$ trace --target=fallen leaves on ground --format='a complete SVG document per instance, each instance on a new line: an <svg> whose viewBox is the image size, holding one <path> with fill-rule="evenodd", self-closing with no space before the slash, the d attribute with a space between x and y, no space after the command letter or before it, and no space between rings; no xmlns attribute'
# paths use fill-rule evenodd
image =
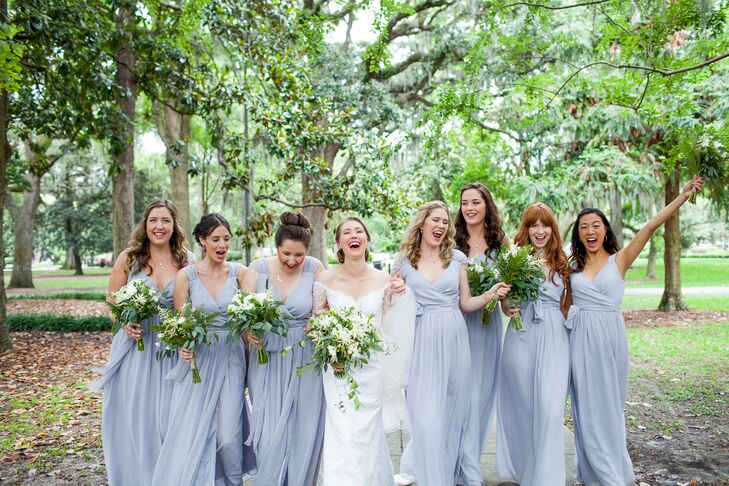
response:
<svg viewBox="0 0 729 486"><path fill-rule="evenodd" d="M640 310L624 311L623 313L627 327L670 327L729 321L729 312L706 310L692 309L685 311L666 312L655 310Z"/></svg>
<svg viewBox="0 0 729 486"><path fill-rule="evenodd" d="M0 483L27 484L28 476L34 477L33 484L39 483L39 478L65 474L60 465L68 463L70 458L74 464L91 462L100 467L101 459L101 430L100 425L101 395L87 390L85 385L100 376L90 370L105 363L111 341L111 333L85 333L17 332L11 334L15 350L13 354L0 357L0 396L4 397L0 405L0 462L5 464Z"/></svg>
<svg viewBox="0 0 729 486"><path fill-rule="evenodd" d="M50 314L71 316L75 317L104 316L109 316L107 305L103 302L84 300L58 299L13 299L8 301L6 307L8 313L26 314Z"/></svg>

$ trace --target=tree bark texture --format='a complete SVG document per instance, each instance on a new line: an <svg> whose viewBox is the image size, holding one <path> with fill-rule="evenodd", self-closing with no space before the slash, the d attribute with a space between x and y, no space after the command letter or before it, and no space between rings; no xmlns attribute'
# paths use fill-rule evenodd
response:
<svg viewBox="0 0 729 486"><path fill-rule="evenodd" d="M171 187L171 198L177 209L180 222L188 239L192 238L190 214L188 169L189 171L189 159L188 144L190 140L190 116L178 112L166 105L155 101L154 106L158 132L166 147L166 155Z"/></svg>
<svg viewBox="0 0 729 486"><path fill-rule="evenodd" d="M34 222L37 208L40 202L41 176L29 172L27 179L30 185L30 190L22 192L22 204L9 207L14 225L13 229L14 237L14 257L12 273L8 288L33 288L32 273Z"/></svg>
<svg viewBox="0 0 729 486"><path fill-rule="evenodd" d="M312 237L309 249L308 254L320 260L326 269L328 268L327 255L327 247L326 226L328 217L327 208L323 206L313 206L303 208L303 212L310 221L312 228ZM307 204L321 201L322 196L316 189L315 176L308 174L302 174L302 203ZM338 144L324 144L311 156L322 159L326 162L329 172L331 173L334 160L341 146Z"/></svg>
<svg viewBox="0 0 729 486"><path fill-rule="evenodd" d="M620 248L624 247L623 213L622 202L622 196L619 190L615 188L610 195L611 220L611 224L619 246Z"/></svg>
<svg viewBox="0 0 729 486"><path fill-rule="evenodd" d="M4 223L4 215L5 193L7 189L7 167L10 156L10 147L7 138L8 106L8 95L6 91L0 89L0 190L3 194L0 194L0 235L3 235ZM6 301L6 297L4 279L4 268L5 264L4 255L4 245L3 238L0 237L0 355L14 352L12 342L9 336L7 324ZM7 0L0 0L0 22L6 22L8 9L7 6Z"/></svg>
<svg viewBox="0 0 729 486"><path fill-rule="evenodd" d="M665 222L664 237L664 267L665 271L664 282L664 291L658 309L664 311L687 310L681 291L680 270L681 247L680 236L679 211L678 211ZM666 205L673 201L679 194L680 186L680 173L676 170L667 177L664 193Z"/></svg>
<svg viewBox="0 0 729 486"><path fill-rule="evenodd" d="M135 110L137 90L137 83L133 71L135 64L135 55L131 48L130 42L122 44L116 56L117 65L116 82L123 92L117 103L123 114L123 120L117 127L117 132L119 139L125 141L121 152L113 155L113 162L118 170L112 178L112 215L113 237L113 260L126 248L128 240L134 227L134 201L133 178L135 126ZM127 39L131 39L131 29L135 23L134 5L128 2L122 2L116 19L117 29L125 33Z"/></svg>

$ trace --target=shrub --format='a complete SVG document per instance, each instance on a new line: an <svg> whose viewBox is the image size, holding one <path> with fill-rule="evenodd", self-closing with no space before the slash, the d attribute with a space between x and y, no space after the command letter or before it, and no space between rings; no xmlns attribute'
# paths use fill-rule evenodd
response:
<svg viewBox="0 0 729 486"><path fill-rule="evenodd" d="M47 331L70 332L107 331L111 330L111 320L105 316L76 317L48 314L8 314L7 318L8 328L10 332L25 331Z"/></svg>
<svg viewBox="0 0 729 486"><path fill-rule="evenodd" d="M44 300L58 299L65 300L77 300L100 301L106 301L106 294L97 292L67 292L65 293L47 294L43 295L25 294L20 294L8 295L8 300L21 299Z"/></svg>

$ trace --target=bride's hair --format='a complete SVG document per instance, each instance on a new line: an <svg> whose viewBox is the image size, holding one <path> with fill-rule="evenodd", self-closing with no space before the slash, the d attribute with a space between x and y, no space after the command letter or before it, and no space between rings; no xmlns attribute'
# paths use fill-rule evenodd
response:
<svg viewBox="0 0 729 486"><path fill-rule="evenodd" d="M414 268L418 269L418 262L420 258L420 249L422 238L422 228L428 216L436 209L443 209L448 216L448 227L444 238L440 245L439 257L446 268L451 262L455 245L455 229L448 208L444 202L435 200L426 203L419 207L416 213L411 220L400 246L403 255L410 263Z"/></svg>
<svg viewBox="0 0 729 486"><path fill-rule="evenodd" d="M354 221L361 225L366 235L368 244L371 240L371 237L367 227L363 221L359 217L353 216L349 216L339 223L335 230L335 240L338 246L340 235L341 237L341 229L344 224L349 221ZM345 255L341 247L339 247L336 254L339 263L344 263L345 259ZM369 249L365 249L365 261L369 261L370 254Z"/></svg>
<svg viewBox="0 0 729 486"><path fill-rule="evenodd" d="M137 268L141 270L149 269L149 275L152 275L154 269L149 265L150 257L150 243L147 233L147 221L152 210L159 208L164 208L168 210L171 216L173 225L173 231L169 243L173 260L178 269L185 267L188 263L188 251L186 247L186 239L184 231L181 226L177 209L171 201L162 199L151 202L145 209L142 219L138 222L129 239L124 269L127 273L136 262Z"/></svg>

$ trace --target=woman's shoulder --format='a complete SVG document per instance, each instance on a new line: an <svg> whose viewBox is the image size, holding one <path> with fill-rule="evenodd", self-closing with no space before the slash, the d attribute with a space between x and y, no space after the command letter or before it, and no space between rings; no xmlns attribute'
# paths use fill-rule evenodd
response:
<svg viewBox="0 0 729 486"><path fill-rule="evenodd" d="M453 261L459 264L467 264L469 261L468 257L461 251L454 248L452 256L452 261Z"/></svg>
<svg viewBox="0 0 729 486"><path fill-rule="evenodd" d="M237 277L248 268L244 265L240 263L234 262L230 262L228 263L229 269L229 276L232 277Z"/></svg>
<svg viewBox="0 0 729 486"><path fill-rule="evenodd" d="M323 268L322 262L318 259L312 256L306 255L304 261L304 272L316 272L319 268Z"/></svg>
<svg viewBox="0 0 729 486"><path fill-rule="evenodd" d="M263 257L250 262L249 268L254 270L260 274L268 274L268 261L270 257Z"/></svg>

